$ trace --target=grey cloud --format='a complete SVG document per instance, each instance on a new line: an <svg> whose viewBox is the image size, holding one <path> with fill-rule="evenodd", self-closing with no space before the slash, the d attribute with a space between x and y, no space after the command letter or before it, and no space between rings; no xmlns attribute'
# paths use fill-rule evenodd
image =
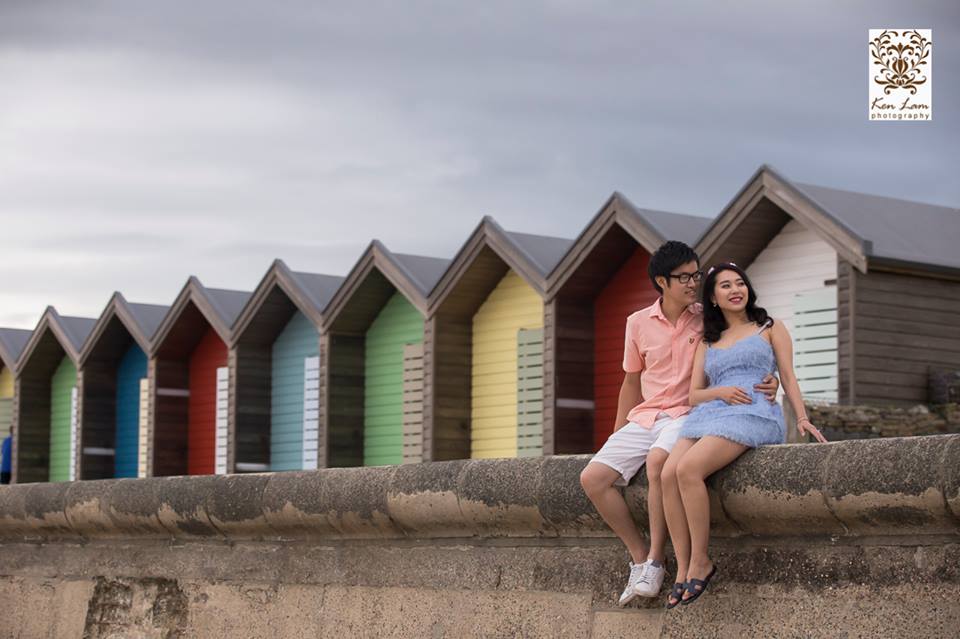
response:
<svg viewBox="0 0 960 639"><path fill-rule="evenodd" d="M95 314L114 288L142 301L168 302L191 272L210 285L250 289L275 256L300 269L345 274L374 235L398 251L450 257L485 213L513 230L573 237L615 188L641 206L704 215L714 215L762 162L799 181L958 206L960 186L953 177L960 84L949 81L960 58L960 4L908 5L891 2L727 3L605 2L377 3L127 2L42 3L5 1L0 14L0 216L25 255L15 300L3 300L0 322L14 321L20 305L61 302ZM879 24L933 26L935 36L934 121L923 126L866 122L866 30ZM66 288L54 276L65 259L82 281Z"/></svg>

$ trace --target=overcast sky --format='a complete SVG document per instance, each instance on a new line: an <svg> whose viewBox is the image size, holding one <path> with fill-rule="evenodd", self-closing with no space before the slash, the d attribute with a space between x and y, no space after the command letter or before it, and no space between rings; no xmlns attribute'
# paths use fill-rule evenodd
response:
<svg viewBox="0 0 960 639"><path fill-rule="evenodd" d="M32 328L48 303L64 314L98 316L114 289L139 302L170 303L191 273L210 286L251 290L276 256L298 270L345 274L374 236L399 252L451 257L485 213L510 230L574 237L614 189L645 208L715 216L762 162L798 181L960 207L957 149L960 108L960 2L815 1L779 2L418 2L72 1L0 0L0 216L3 260L0 275L0 325ZM933 123L868 123L866 77L868 28L934 28Z"/></svg>

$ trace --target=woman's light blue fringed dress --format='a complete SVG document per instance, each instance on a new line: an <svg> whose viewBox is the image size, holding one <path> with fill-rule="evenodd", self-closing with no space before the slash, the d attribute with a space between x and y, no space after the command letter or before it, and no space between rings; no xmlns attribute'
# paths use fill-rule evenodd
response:
<svg viewBox="0 0 960 639"><path fill-rule="evenodd" d="M710 386L740 386L754 399L751 404L729 405L721 399L712 400L698 405L689 413L681 428L680 437L697 439L706 436L719 436L750 447L783 443L786 435L782 410L778 404L769 402L763 393L755 390L754 385L760 383L765 376L776 371L776 362L772 347L759 332L724 349L710 347L706 350L704 367Z"/></svg>

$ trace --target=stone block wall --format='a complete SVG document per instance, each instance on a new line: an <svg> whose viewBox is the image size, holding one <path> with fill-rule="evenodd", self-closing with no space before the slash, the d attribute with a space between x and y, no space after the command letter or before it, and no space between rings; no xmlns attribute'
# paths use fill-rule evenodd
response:
<svg viewBox="0 0 960 639"><path fill-rule="evenodd" d="M960 434L765 447L751 452L709 479L713 523L712 550L719 572L707 593L693 605L664 612L663 596L621 609L615 603L627 575L627 554L596 514L577 484L587 456L443 462L403 466L252 475L112 480L0 487L0 636L29 637L506 637L955 637L960 626ZM642 479L624 490L637 523L646 522L646 486Z"/></svg>
<svg viewBox="0 0 960 639"><path fill-rule="evenodd" d="M901 437L956 433L960 433L960 404L950 403L937 405L918 405L909 408L866 405L845 406L841 405L807 405L807 411L810 418L829 440L864 439L880 437Z"/></svg>

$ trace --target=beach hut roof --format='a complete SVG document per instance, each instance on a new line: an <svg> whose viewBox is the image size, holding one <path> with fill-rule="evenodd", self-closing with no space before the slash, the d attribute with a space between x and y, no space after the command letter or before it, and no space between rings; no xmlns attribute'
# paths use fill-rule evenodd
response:
<svg viewBox="0 0 960 639"><path fill-rule="evenodd" d="M708 261L719 259L739 259L749 264L786 222L793 218L816 233L843 258L865 273L870 265L886 265L918 271L960 273L960 256L955 247L955 238L960 237L960 209L793 182L768 165L762 165L739 191L702 235L697 244L701 257Z"/></svg>
<svg viewBox="0 0 960 639"><path fill-rule="evenodd" d="M621 192L614 192L589 222L550 274L548 284L548 297L553 297L576 274L582 275L577 285L586 294L595 291L596 278L606 280L620 265L621 261L630 255L638 245L649 253L653 252L667 240L678 240L692 245L710 223L709 218L699 216L638 208Z"/></svg>
<svg viewBox="0 0 960 639"><path fill-rule="evenodd" d="M79 364L84 364L97 346L105 337L113 319L116 318L144 352L149 352L152 337L169 310L167 306L150 304L132 303L128 302L120 292L115 292L111 297L94 326L80 353ZM116 339L124 339L118 334Z"/></svg>
<svg viewBox="0 0 960 639"><path fill-rule="evenodd" d="M302 313L319 329L322 322L323 311L343 281L344 277L321 274L292 271L282 259L275 259L247 301L236 321L232 331L232 340L235 345L247 331L265 304L279 305L289 308L289 302ZM280 301L273 292L278 289L283 292L279 297L286 297L290 302Z"/></svg>
<svg viewBox="0 0 960 639"><path fill-rule="evenodd" d="M502 276L502 267L497 268L494 263L502 263L513 270L541 295L545 295L547 288L547 277L560 261L573 243L571 239L506 231L491 216L485 216L463 245L433 288L428 299L428 308L435 309L448 297L458 281L475 265L479 265L481 271L486 273L478 284L483 291Z"/></svg>
<svg viewBox="0 0 960 639"><path fill-rule="evenodd" d="M191 304L198 310L203 319L213 327L223 341L229 343L232 336L232 328L239 315L252 293L243 291L209 288L204 286L196 276L190 276L157 328L151 343L151 354L156 354L170 335L179 318ZM194 336L186 341L193 342ZM194 339L199 339L199 334Z"/></svg>
<svg viewBox="0 0 960 639"><path fill-rule="evenodd" d="M80 354L84 344L96 323L96 319L68 316L61 316L54 307L48 305L24 347L17 364L17 373L21 372L38 350L42 350L53 357L53 350L40 347L48 330L54 337L59 346L75 364L79 362Z"/></svg>
<svg viewBox="0 0 960 639"><path fill-rule="evenodd" d="M336 330L361 330L369 325L394 293L398 290L421 314L426 314L428 294L449 265L449 259L394 253L378 240L373 240L353 267L331 300L324 314L324 328Z"/></svg>
<svg viewBox="0 0 960 639"><path fill-rule="evenodd" d="M24 329L4 328L0 328L0 360L4 366L13 372L16 373L19 358L31 336L32 331Z"/></svg>

